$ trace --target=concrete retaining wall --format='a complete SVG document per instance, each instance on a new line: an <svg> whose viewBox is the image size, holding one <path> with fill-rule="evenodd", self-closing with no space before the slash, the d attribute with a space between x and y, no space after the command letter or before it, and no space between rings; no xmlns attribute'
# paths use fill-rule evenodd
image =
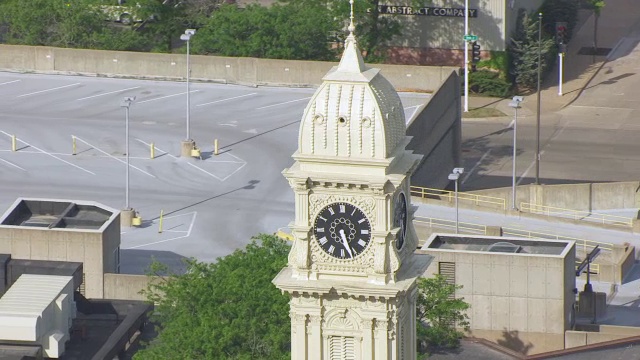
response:
<svg viewBox="0 0 640 360"><path fill-rule="evenodd" d="M182 54L167 54L42 47L1 44L0 49L0 70L8 71L65 74L77 74L99 76L178 80L186 78L186 56ZM191 76L194 81L204 81L257 86L261 85L314 87L320 84L324 75L337 63L332 62L239 58L191 55ZM458 68L452 67L441 67L375 64L398 91L415 91L434 92Z"/></svg>
<svg viewBox="0 0 640 360"><path fill-rule="evenodd" d="M151 277L144 275L121 274L111 273L104 273L104 298L114 300L140 300L144 301L147 300L145 296L139 293L140 291L146 289L150 282Z"/></svg>
<svg viewBox="0 0 640 360"><path fill-rule="evenodd" d="M565 331L565 348L570 348L594 344L636 336L640 336L640 328L636 327L605 325L599 325L599 332L573 331Z"/></svg>
<svg viewBox="0 0 640 360"><path fill-rule="evenodd" d="M412 176L411 185L426 187L444 187L449 183L448 176L451 169L460 164L461 122L461 109L460 96L456 96L460 91L460 79L456 72L450 70L448 76L433 94L428 103L418 108L416 115L407 127L407 135L414 137L406 148L424 156L421 163Z"/></svg>
<svg viewBox="0 0 640 360"><path fill-rule="evenodd" d="M632 182L594 183L574 184L546 185L530 185L518 186L516 190L516 201L519 205L522 202L534 203L540 205L583 211L592 211L614 209L640 208L640 182L634 181ZM500 197L510 200L512 196L511 187L473 191L469 192L482 195Z"/></svg>

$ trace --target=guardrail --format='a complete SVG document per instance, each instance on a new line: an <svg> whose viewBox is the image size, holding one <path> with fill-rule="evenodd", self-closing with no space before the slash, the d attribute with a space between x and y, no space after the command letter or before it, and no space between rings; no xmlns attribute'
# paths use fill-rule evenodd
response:
<svg viewBox="0 0 640 360"><path fill-rule="evenodd" d="M503 235L508 235L527 238L539 238L555 240L566 240L575 241L577 248L582 248L583 253L586 254L594 248L599 245L602 251L611 253L613 250L613 244L590 240L554 234L524 230L524 229L507 228L503 227L502 230ZM455 228L455 221L434 218L422 217L415 217L414 222L425 224L431 227L451 228ZM463 232L486 235L488 226L479 224L459 222L459 232ZM596 273L599 273L599 263L591 263L591 270Z"/></svg>
<svg viewBox="0 0 640 360"><path fill-rule="evenodd" d="M574 210L548 206L522 202L520 205L520 211L549 216L555 216L571 218L575 220L596 221L599 223L627 227L632 227L632 219L630 218L621 216L595 213L587 211Z"/></svg>
<svg viewBox="0 0 640 360"><path fill-rule="evenodd" d="M431 227L456 228L456 222L454 221L442 219L419 217L415 217L414 222L423 223ZM483 235L487 233L487 226L478 224L467 223L463 222L458 222L459 232L464 232L476 234L483 234Z"/></svg>
<svg viewBox="0 0 640 360"><path fill-rule="evenodd" d="M463 192L458 192L458 201L464 201L471 202L477 205L491 204L500 206L504 210L506 210L506 199L502 198L475 194ZM412 196L418 196L424 198L435 198L440 199L445 198L450 202L455 199L455 192L447 190L420 187L416 186L411 186L410 190Z"/></svg>

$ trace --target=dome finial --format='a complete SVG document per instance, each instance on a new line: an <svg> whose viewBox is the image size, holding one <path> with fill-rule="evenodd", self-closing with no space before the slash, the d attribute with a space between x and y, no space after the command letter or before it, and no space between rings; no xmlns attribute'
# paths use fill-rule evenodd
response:
<svg viewBox="0 0 640 360"><path fill-rule="evenodd" d="M355 27L354 22L354 0L350 0L350 23L348 27L349 33L350 31L350 36L354 36Z"/></svg>

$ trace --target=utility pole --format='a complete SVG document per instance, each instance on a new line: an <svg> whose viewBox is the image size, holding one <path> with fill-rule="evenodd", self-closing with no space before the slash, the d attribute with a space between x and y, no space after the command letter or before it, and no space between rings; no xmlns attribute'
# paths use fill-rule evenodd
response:
<svg viewBox="0 0 640 360"><path fill-rule="evenodd" d="M537 89L537 109L536 132L536 147L535 168L536 166L535 184L538 185L540 184L539 176L540 170L540 123L541 101L541 57L542 23L542 19L543 13L538 14L539 19L538 34L538 54Z"/></svg>

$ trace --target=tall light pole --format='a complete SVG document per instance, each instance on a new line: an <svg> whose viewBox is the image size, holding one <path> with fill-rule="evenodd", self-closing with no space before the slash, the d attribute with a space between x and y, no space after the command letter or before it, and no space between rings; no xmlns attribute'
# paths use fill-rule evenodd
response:
<svg viewBox="0 0 640 360"><path fill-rule="evenodd" d="M469 26L469 18L468 14L469 10L468 0L465 0L465 5L464 12L465 10L464 25L464 33L465 37L464 42L464 65L465 69L464 88L464 112L469 112L468 96L469 98L469 63L468 59L469 53L468 45L469 41L465 38L469 34L468 30Z"/></svg>
<svg viewBox="0 0 640 360"><path fill-rule="evenodd" d="M513 149L512 172L512 209L517 211L516 200L516 155L517 133L517 120L518 108L520 108L520 104L523 100L523 96L514 96L512 100L509 104L509 106L515 109L514 125L513 140Z"/></svg>
<svg viewBox="0 0 640 360"><path fill-rule="evenodd" d="M538 36L538 58L537 81L537 110L536 133L536 155L535 159L536 171L535 184L538 185L540 184L539 178L540 164L540 123L541 101L541 59L542 18L543 14L539 12L538 17L539 17Z"/></svg>
<svg viewBox="0 0 640 360"><path fill-rule="evenodd" d="M126 166L125 193L125 210L131 210L130 203L129 187L130 177L130 165L129 142L129 110L131 105L135 100L135 96L133 97L125 97L121 103L121 107L125 107L125 144Z"/></svg>
<svg viewBox="0 0 640 360"><path fill-rule="evenodd" d="M187 73L186 77L187 91L187 102L186 123L186 140L191 140L190 131L190 38L195 34L196 30L194 29L187 29L180 37L181 40L186 41L187 45Z"/></svg>
<svg viewBox="0 0 640 360"><path fill-rule="evenodd" d="M451 174L449 174L448 179L454 181L455 181L455 197L456 219L456 234L460 233L459 232L459 213L458 192L458 182L460 175L464 172L464 168L454 168Z"/></svg>

